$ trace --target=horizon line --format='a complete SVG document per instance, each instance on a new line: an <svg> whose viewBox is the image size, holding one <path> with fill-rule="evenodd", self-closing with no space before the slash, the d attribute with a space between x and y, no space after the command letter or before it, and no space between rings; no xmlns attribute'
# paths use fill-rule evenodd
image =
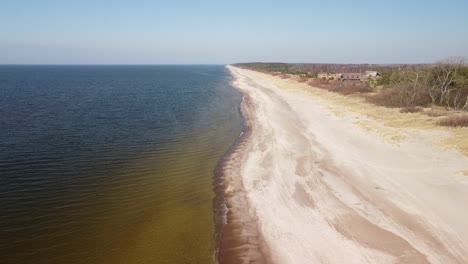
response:
<svg viewBox="0 0 468 264"><path fill-rule="evenodd" d="M418 65L433 64L436 62L421 62L401 63L397 62L391 63L358 63L348 62L344 63L328 62L292 62L254 61L249 62L245 62L223 63L153 63L99 63L0 63L0 66L214 66L216 65L223 66L239 64L260 63L269 64L277 63L288 64L318 64L341 65Z"/></svg>

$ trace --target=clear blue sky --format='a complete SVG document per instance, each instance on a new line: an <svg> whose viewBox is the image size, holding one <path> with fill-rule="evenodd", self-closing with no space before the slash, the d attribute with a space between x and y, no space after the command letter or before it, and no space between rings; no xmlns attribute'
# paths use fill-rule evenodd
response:
<svg viewBox="0 0 468 264"><path fill-rule="evenodd" d="M366 0L296 1L247 1L241 0L231 1L215 0L186 1L174 0L158 1L50 0L0 0L0 64L30 63L51 64L180 64L205 63L222 64L251 61L314 62L339 63L410 63L431 62L451 56L468 56L468 0L414 0L370 1Z"/></svg>

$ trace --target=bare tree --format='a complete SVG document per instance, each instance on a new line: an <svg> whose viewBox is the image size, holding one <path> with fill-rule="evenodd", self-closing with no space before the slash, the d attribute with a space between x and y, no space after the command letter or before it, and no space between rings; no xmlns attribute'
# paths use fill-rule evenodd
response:
<svg viewBox="0 0 468 264"><path fill-rule="evenodd" d="M432 73L433 77L430 86L430 95L434 104L438 100L440 105L445 105L450 108L450 96L451 92L457 89L456 82L455 82L458 76L457 72L465 63L465 59L461 57L452 57L440 62L433 66Z"/></svg>

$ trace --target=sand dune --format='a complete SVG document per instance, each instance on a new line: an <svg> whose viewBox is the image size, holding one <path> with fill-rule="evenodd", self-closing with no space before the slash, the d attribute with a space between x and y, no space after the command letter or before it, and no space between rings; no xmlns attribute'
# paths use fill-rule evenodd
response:
<svg viewBox="0 0 468 264"><path fill-rule="evenodd" d="M263 74L228 66L235 78L234 85L249 98L249 104L244 105L244 110L249 112L250 133L236 154L239 182L237 187L228 187L229 196L234 197L231 192L243 192L243 207L249 206L249 222L256 221L259 243L263 247L262 254L269 254L263 259L253 252L259 247L249 247L251 256L256 256L258 262L291 263L468 263L468 183L455 174L459 171L468 170L468 159L455 151L438 149L429 139L432 134L413 130L403 131L406 139L398 144L388 142L356 125L359 120L376 121L341 109L345 114L335 115L330 106L319 98L301 91L283 89L276 84L274 78L268 78ZM231 214L236 213L235 201L231 201ZM243 261L249 263L249 258L244 256Z"/></svg>

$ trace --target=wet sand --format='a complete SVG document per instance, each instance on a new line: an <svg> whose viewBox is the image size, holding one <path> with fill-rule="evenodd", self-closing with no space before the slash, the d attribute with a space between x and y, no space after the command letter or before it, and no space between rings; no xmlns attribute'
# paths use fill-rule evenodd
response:
<svg viewBox="0 0 468 264"><path fill-rule="evenodd" d="M235 78L234 85L246 95L242 107L248 128L236 147L226 157L219 169L224 178L218 181L217 192L223 192L227 213L223 223L218 225L220 246L218 253L219 263L468 263L468 229L466 223L468 216L468 180L458 177L456 172L468 170L468 158L453 150L442 150L433 143L434 131L430 133L414 130L402 131L406 138L397 144L389 142L359 126L358 121L379 122L342 109L346 114L336 115L329 104L317 97L300 90L284 89L276 77L228 66Z"/></svg>

